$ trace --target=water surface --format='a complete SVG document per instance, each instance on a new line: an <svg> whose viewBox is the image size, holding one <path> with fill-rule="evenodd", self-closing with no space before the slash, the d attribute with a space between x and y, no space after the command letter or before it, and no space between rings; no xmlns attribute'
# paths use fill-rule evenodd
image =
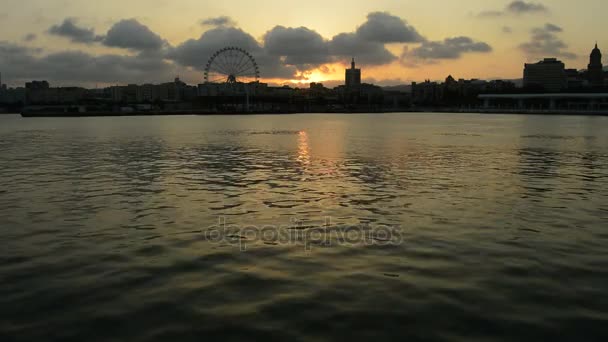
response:
<svg viewBox="0 0 608 342"><path fill-rule="evenodd" d="M445 114L377 114L367 115L216 116L22 119L16 116L0 116L0 341L198 341L207 339L319 341L386 339L437 341L606 341L608 332L608 117Z"/></svg>

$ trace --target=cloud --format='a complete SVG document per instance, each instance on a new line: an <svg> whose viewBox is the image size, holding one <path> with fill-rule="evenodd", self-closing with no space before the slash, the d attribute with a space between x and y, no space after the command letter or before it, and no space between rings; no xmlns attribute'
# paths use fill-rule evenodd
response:
<svg viewBox="0 0 608 342"><path fill-rule="evenodd" d="M381 43L363 40L355 33L343 33L335 36L329 43L331 55L335 56L339 58L348 59L355 56L359 63L367 65L381 65L390 63L396 60L398 58L394 55Z"/></svg>
<svg viewBox="0 0 608 342"><path fill-rule="evenodd" d="M322 36L318 33L305 27L293 28L289 28L281 26L276 26L264 35L264 48L269 55L274 56L281 57L285 64L290 65L297 66L299 70L305 70L316 67L325 63L330 62L329 46Z"/></svg>
<svg viewBox="0 0 608 342"><path fill-rule="evenodd" d="M236 26L236 22L231 18L227 16L220 16L218 17L208 18L201 21L201 25L206 26Z"/></svg>
<svg viewBox="0 0 608 342"><path fill-rule="evenodd" d="M512 1L506 8L508 12L516 14L535 13L544 12L548 12L548 8L543 5L544 4L521 1Z"/></svg>
<svg viewBox="0 0 608 342"><path fill-rule="evenodd" d="M0 41L0 62L7 64L18 61L19 57L30 55L34 55L40 52L40 50L22 46L12 43L5 41Z"/></svg>
<svg viewBox="0 0 608 342"><path fill-rule="evenodd" d="M410 50L408 47L405 48L401 58L403 62L408 63L419 61L430 61L450 59L460 59L464 53L488 53L492 51L492 47L488 44L484 42L477 42L472 39L473 38L461 36L462 37L447 38L442 41L431 41L422 43L419 47Z"/></svg>
<svg viewBox="0 0 608 342"><path fill-rule="evenodd" d="M89 44L100 41L102 37L96 35L93 28L89 28L79 27L77 24L77 19L73 18L67 18L59 25L55 25L49 28L48 33L54 35L59 36L70 39L72 42L79 43Z"/></svg>
<svg viewBox="0 0 608 342"><path fill-rule="evenodd" d="M244 49L251 53L262 71L262 76L269 78L284 78L288 79L294 77L296 73L296 68L283 65L279 57L269 55L255 39L249 34L238 28L230 27L217 27L202 34L200 38L188 40L170 49L166 57L174 61L183 66L190 67L203 72L208 61L215 52L227 46L236 46Z"/></svg>
<svg viewBox="0 0 608 342"><path fill-rule="evenodd" d="M6 42L0 42L0 69L10 69L12 79L23 81L34 79L46 79L52 82L87 83L96 82L119 83L136 82L156 82L169 79L175 75L175 67L164 61L156 55L143 53L133 56L127 56L107 54L96 56L87 53L76 51L64 51L41 56L39 50L26 48Z"/></svg>
<svg viewBox="0 0 608 342"><path fill-rule="evenodd" d="M504 15L505 15L505 13L501 11L491 10L486 10L488 11L483 11L478 14L479 17L500 17Z"/></svg>
<svg viewBox="0 0 608 342"><path fill-rule="evenodd" d="M539 58L548 57L561 57L569 59L573 59L577 58L576 54L568 51L568 45L556 35L564 31L560 26L549 23L542 27L538 27L531 30L531 34L530 41L520 44L519 48L529 57Z"/></svg>
<svg viewBox="0 0 608 342"><path fill-rule="evenodd" d="M563 29L560 27L556 25L549 23L548 23L542 28L537 28L532 31L538 33L547 32L563 32Z"/></svg>
<svg viewBox="0 0 608 342"><path fill-rule="evenodd" d="M258 42L250 35L239 28L227 27L217 27L202 34L200 38L196 39L190 39L178 45L170 50L167 57L185 66L192 67L203 71L207 62L215 52L227 46L237 46L246 50L255 55L259 54L262 49Z"/></svg>
<svg viewBox="0 0 608 342"><path fill-rule="evenodd" d="M103 41L103 44L110 47L114 47L123 48L141 51L148 50L158 50L163 46L164 42L160 36L152 31L146 26L140 23L135 19L126 19L118 22L111 27Z"/></svg>
<svg viewBox="0 0 608 342"><path fill-rule="evenodd" d="M368 14L366 21L353 32L347 33L341 33L333 37L329 42L330 54L336 58L344 61L348 60L352 57L356 57L357 61L365 65L379 65L388 64L398 59L397 57L386 48L386 44L395 43L409 43L424 42L426 40L416 29L401 18L394 16L387 12L373 12Z"/></svg>
<svg viewBox="0 0 608 342"><path fill-rule="evenodd" d="M421 42L425 40L417 31L413 26L408 25L406 21L387 12L373 12L367 15L367 21L356 30L357 35L363 40L382 43L400 43Z"/></svg>
<svg viewBox="0 0 608 342"><path fill-rule="evenodd" d="M424 60L428 63L435 60L460 58L462 54L472 52L486 52L492 49L487 44L464 37L452 38L437 42L429 42L412 26L402 19L385 12L371 12L363 24L348 32L340 33L328 40L311 28L277 26L267 31L260 40L236 26L231 18L225 16L204 19L200 23L208 29L197 38L187 40L173 46L148 27L133 19L127 19L116 22L103 37L96 35L94 29L78 26L76 19L68 18L62 23L49 28L49 33L68 38L74 42L90 44L94 43L130 50L124 54L95 54L67 50L44 55L42 50L28 50L24 47L4 44L0 50L0 67L13 70L12 62L21 78L45 78L50 81L97 82L130 82L139 83L154 80L166 80L181 71L184 78L201 82L208 60L220 49L232 46L246 50L256 59L262 78L280 80L304 79L314 70L323 70L327 63L348 62L352 56L362 65L387 65L400 59L387 48L387 44L422 43L416 49L403 51L410 59Z"/></svg>
<svg viewBox="0 0 608 342"><path fill-rule="evenodd" d="M512 1L502 10L488 10L480 12L477 16L480 17L488 17L490 18L495 17L499 17L509 15L538 14L543 13L548 13L549 9L544 5L540 3L527 2L523 1Z"/></svg>
<svg viewBox="0 0 608 342"><path fill-rule="evenodd" d="M31 42L37 39L37 35L32 33L29 33L23 37L23 41L27 42Z"/></svg>
<svg viewBox="0 0 608 342"><path fill-rule="evenodd" d="M502 28L502 32L508 34L513 33L513 29L509 26L503 26Z"/></svg>

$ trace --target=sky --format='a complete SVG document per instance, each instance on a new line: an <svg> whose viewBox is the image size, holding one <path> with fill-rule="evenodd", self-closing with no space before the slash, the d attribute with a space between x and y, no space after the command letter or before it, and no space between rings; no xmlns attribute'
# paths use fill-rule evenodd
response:
<svg viewBox="0 0 608 342"><path fill-rule="evenodd" d="M306 84L310 82L323 82L329 85L339 84L344 79L344 70L353 56L363 70L363 81L383 85L403 84L427 79L442 80L452 74L455 78L508 79L522 78L523 63L536 61L544 57L556 57L564 61L569 68L584 69L588 62L589 54L595 43L608 49L608 32L603 18L608 9L606 0L539 0L523 1L501 0L376 0L372 1L312 0L303 1L245 0L0 0L0 69L4 83L17 87L32 79L47 79L54 85L104 86L104 85L171 81L176 76L191 84L202 83L204 67L213 53L225 46L238 46L250 52L259 65L261 80L274 84Z"/></svg>

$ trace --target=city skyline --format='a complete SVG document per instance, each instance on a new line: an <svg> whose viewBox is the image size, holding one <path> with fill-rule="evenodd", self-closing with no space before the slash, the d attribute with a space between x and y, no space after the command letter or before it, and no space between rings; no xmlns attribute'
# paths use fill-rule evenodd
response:
<svg viewBox="0 0 608 342"><path fill-rule="evenodd" d="M608 44L608 36L602 37L601 18L586 17L585 6L606 7L601 1L588 0L583 7L564 1L484 1L470 0L461 2L431 1L424 4L410 1L377 1L372 4L340 1L324 4L324 11L319 11L319 2L315 1L293 8L283 3L271 1L256 5L234 0L222 4L187 0L174 3L162 1L132 1L127 4L109 1L91 8L86 1L31 1L26 4L6 0L5 10L0 10L0 28L4 32L0 40L0 69L8 86L17 86L30 79L47 79L57 85L101 85L158 82L179 76L188 83L201 83L203 67L213 50L233 44L250 50L260 65L262 81L277 84L288 83L339 82L352 57L366 69L362 81L385 85L402 84L425 79L442 79L451 74L461 78L514 79L522 78L522 62L534 62L548 56L562 59L571 68L586 69L590 49L597 40L600 49Z"/></svg>

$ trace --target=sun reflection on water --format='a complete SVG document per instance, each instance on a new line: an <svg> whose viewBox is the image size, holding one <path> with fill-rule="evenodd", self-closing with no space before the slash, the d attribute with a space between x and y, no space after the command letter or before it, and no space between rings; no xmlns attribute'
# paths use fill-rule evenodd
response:
<svg viewBox="0 0 608 342"><path fill-rule="evenodd" d="M310 163L310 149L308 133L305 131L300 131L298 135L299 136L298 141L298 156L297 160L305 166L308 166Z"/></svg>

